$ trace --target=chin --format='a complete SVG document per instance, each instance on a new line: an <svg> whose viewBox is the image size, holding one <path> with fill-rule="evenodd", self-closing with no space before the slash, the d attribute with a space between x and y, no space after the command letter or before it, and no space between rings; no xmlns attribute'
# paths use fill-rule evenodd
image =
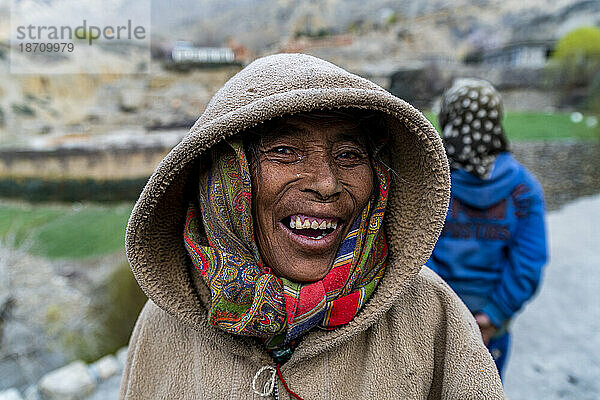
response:
<svg viewBox="0 0 600 400"><path fill-rule="evenodd" d="M304 282L308 283L312 282L316 282L323 279L328 273L330 271L330 267L328 269L320 274L308 274L304 276L300 277L296 281L300 282Z"/></svg>
<svg viewBox="0 0 600 400"><path fill-rule="evenodd" d="M285 278L294 282L305 283L309 283L318 281L324 278L328 274L331 269L331 264L326 268L311 268L305 271L285 271L274 267L274 271L277 276Z"/></svg>

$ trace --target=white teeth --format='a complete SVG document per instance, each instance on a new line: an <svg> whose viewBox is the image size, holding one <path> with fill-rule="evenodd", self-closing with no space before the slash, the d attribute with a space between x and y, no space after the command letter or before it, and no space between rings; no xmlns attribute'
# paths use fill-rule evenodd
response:
<svg viewBox="0 0 600 400"><path fill-rule="evenodd" d="M297 229L302 229L302 222L299 216L296 217L295 225Z"/></svg>
<svg viewBox="0 0 600 400"><path fill-rule="evenodd" d="M331 227L332 229L336 229L337 227L337 221L335 221L331 223Z"/></svg>
<svg viewBox="0 0 600 400"><path fill-rule="evenodd" d="M294 229L296 225L296 221L294 220L290 220L290 228Z"/></svg>
<svg viewBox="0 0 600 400"><path fill-rule="evenodd" d="M309 229L311 227L311 223L306 219L303 224L302 228L305 229Z"/></svg>
<svg viewBox="0 0 600 400"><path fill-rule="evenodd" d="M326 221L322 221L320 225L318 226L318 230L319 229L323 230L327 228L327 223Z"/></svg>
<svg viewBox="0 0 600 400"><path fill-rule="evenodd" d="M311 226L312 229L318 229L319 227L319 223L316 221L312 221Z"/></svg>
<svg viewBox="0 0 600 400"><path fill-rule="evenodd" d="M331 221L329 221L328 223L327 221L326 228L329 229L330 229L332 225Z"/></svg>

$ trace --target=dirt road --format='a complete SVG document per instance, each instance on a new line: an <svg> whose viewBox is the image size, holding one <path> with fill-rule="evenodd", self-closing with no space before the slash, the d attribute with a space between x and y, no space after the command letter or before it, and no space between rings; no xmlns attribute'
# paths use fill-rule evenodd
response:
<svg viewBox="0 0 600 400"><path fill-rule="evenodd" d="M580 199L550 214L547 219L549 235L551 260L546 268L544 280L538 295L515 320L513 326L513 345L505 380L505 390L510 400L559 399L595 400L600 399L600 195Z"/></svg>

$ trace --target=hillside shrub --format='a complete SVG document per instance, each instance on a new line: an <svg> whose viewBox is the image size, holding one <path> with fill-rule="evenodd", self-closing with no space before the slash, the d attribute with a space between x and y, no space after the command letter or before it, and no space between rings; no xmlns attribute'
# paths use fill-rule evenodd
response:
<svg viewBox="0 0 600 400"><path fill-rule="evenodd" d="M583 27L574 30L563 36L558 42L554 52L551 57L549 67L553 76L554 83L566 89L579 88L589 86L600 69L600 28L596 27Z"/></svg>

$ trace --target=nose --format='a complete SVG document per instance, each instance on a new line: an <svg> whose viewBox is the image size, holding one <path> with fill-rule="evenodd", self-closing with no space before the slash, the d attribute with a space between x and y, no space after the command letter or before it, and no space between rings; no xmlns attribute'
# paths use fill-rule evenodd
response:
<svg viewBox="0 0 600 400"><path fill-rule="evenodd" d="M316 196L318 200L325 201L333 201L338 197L342 190L342 186L337 175L337 169L334 163L326 156L319 156L317 157L311 157L305 165L305 186L303 191L312 193Z"/></svg>

